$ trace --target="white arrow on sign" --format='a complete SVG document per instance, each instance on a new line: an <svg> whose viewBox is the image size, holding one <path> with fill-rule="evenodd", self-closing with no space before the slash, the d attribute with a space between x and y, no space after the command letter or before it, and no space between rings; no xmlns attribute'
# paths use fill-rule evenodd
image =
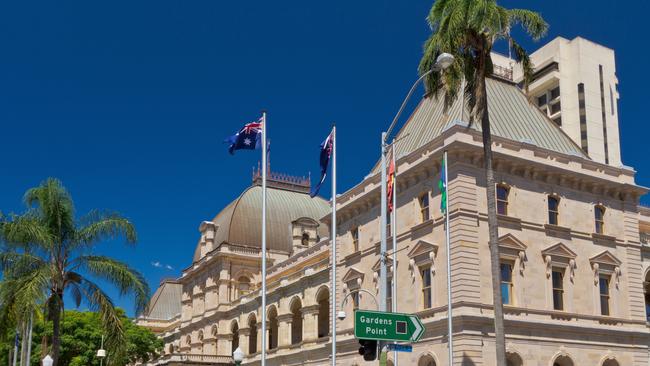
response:
<svg viewBox="0 0 650 366"><path fill-rule="evenodd" d="M413 334L410 339L412 343L413 342L417 341L420 337L424 330L424 329L419 320L416 316L410 316L409 318L413 323L415 327L415 330Z"/></svg>

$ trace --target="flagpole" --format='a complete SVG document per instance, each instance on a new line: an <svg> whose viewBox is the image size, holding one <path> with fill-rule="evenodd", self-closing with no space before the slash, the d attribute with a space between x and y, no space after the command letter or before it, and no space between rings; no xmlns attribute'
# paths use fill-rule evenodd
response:
<svg viewBox="0 0 650 366"><path fill-rule="evenodd" d="M267 190L267 132L266 111L262 111L262 116L262 267L261 271L262 283L261 295L262 301L262 310L261 312L262 324L261 345L262 343L261 358L261 365L266 366L266 349L267 345L266 340L267 336L266 331L267 326L266 321L266 269L267 251L266 238Z"/></svg>
<svg viewBox="0 0 650 366"><path fill-rule="evenodd" d="M396 140L393 138L392 151L392 164L393 168L392 187L392 222L391 226L392 242L392 285L392 312L397 312L397 260L396 256L397 250L397 220L396 177L397 170L396 159ZM398 366L398 351L394 351L393 359L394 361L394 366Z"/></svg>
<svg viewBox="0 0 650 366"><path fill-rule="evenodd" d="M332 366L336 366L336 310L337 306L336 297L337 292L336 288L337 274L336 276L337 256L337 250L336 243L337 231L336 208L336 181L337 177L336 154L336 128L334 125L331 132L332 144L332 212L331 241L331 259L332 263L331 268L331 295L330 293L331 303L330 310L331 314L332 352Z"/></svg>
<svg viewBox="0 0 650 366"><path fill-rule="evenodd" d="M386 195L387 191L386 144L387 133L382 131L381 140L381 202L380 241L380 272L379 293L380 297L379 306L379 311L384 312L386 311L387 299L387 267L386 263L387 241L386 229L387 219L387 199ZM385 352L384 342L380 341L378 343L378 347L380 351L380 360L385 360L386 357ZM384 366L386 361L380 361L380 365Z"/></svg>
<svg viewBox="0 0 650 366"><path fill-rule="evenodd" d="M449 365L453 366L453 337L452 314L451 270L450 238L449 221L449 198L448 171L448 154L445 149L443 157L443 165L445 180L446 199L445 206L445 225L446 243L447 265L447 286L448 308L448 349Z"/></svg>

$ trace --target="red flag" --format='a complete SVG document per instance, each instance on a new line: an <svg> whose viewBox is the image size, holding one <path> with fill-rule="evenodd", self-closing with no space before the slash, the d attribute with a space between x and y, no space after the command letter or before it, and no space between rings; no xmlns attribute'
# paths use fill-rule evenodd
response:
<svg viewBox="0 0 650 366"><path fill-rule="evenodd" d="M391 158L388 172L387 181L387 192L388 212L391 213L393 209L393 195L394 191L395 173L395 155L394 146L391 150Z"/></svg>

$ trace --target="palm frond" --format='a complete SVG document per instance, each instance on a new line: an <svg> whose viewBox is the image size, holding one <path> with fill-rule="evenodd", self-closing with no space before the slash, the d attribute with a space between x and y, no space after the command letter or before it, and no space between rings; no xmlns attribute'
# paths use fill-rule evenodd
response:
<svg viewBox="0 0 650 366"><path fill-rule="evenodd" d="M524 29L534 40L538 40L546 35L548 29L548 25L541 15L542 14L526 9L509 9L508 11L511 25L520 24Z"/></svg>
<svg viewBox="0 0 650 366"><path fill-rule="evenodd" d="M53 237L48 229L32 209L21 216L13 214L5 218L0 229L0 239L9 245L24 247L33 244L37 245L47 250L50 247Z"/></svg>
<svg viewBox="0 0 650 366"><path fill-rule="evenodd" d="M75 241L76 245L82 245L89 246L103 240L108 240L117 238L121 236L125 237L127 243L134 244L137 240L137 236L135 226L127 219L116 213L111 213L94 210L80 220L82 227L77 230Z"/></svg>
<svg viewBox="0 0 650 366"><path fill-rule="evenodd" d="M101 289L97 284L83 277L78 287L83 295L91 310L98 312L105 331L107 335L107 340L106 344L114 359L123 359L126 352L126 341L124 329L116 309L111 299Z"/></svg>
<svg viewBox="0 0 650 366"><path fill-rule="evenodd" d="M532 80L533 72L533 66L530 59L528 54L522 46L517 43L514 39L510 38L510 42L517 62L521 64L523 73L523 81L526 94L528 94L528 86Z"/></svg>
<svg viewBox="0 0 650 366"><path fill-rule="evenodd" d="M109 257L88 255L78 257L75 264L97 278L103 279L117 287L121 296L133 293L135 302L136 313L142 312L145 308L149 299L150 289L143 275L125 264Z"/></svg>

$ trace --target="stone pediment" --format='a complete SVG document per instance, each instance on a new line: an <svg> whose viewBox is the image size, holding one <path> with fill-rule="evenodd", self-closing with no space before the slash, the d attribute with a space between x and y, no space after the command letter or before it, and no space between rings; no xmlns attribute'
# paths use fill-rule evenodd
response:
<svg viewBox="0 0 650 366"><path fill-rule="evenodd" d="M513 235L511 234L507 234L505 235L500 237L499 240L499 247L503 248L512 249L518 251L525 251L527 248L527 246Z"/></svg>
<svg viewBox="0 0 650 366"><path fill-rule="evenodd" d="M595 256L590 258L590 261L592 264L595 263L602 265L608 265L616 267L620 266L622 262L612 254L608 251L606 250Z"/></svg>
<svg viewBox="0 0 650 366"><path fill-rule="evenodd" d="M311 218L307 217L301 217L297 219L293 221L292 220L292 225L304 226L309 227L318 227L319 223L315 220Z"/></svg>
<svg viewBox="0 0 650 366"><path fill-rule="evenodd" d="M426 253L432 252L436 254L438 249L438 245L429 242L424 240L419 240L407 254L408 258L413 258Z"/></svg>
<svg viewBox="0 0 650 366"><path fill-rule="evenodd" d="M365 274L357 269L353 267L347 271L342 280L342 282L346 283L358 280L363 280Z"/></svg>
<svg viewBox="0 0 650 366"><path fill-rule="evenodd" d="M549 247L548 247L541 252L544 257L548 255L554 257L558 257L572 259L576 258L577 254L570 249L563 243L558 243Z"/></svg>

